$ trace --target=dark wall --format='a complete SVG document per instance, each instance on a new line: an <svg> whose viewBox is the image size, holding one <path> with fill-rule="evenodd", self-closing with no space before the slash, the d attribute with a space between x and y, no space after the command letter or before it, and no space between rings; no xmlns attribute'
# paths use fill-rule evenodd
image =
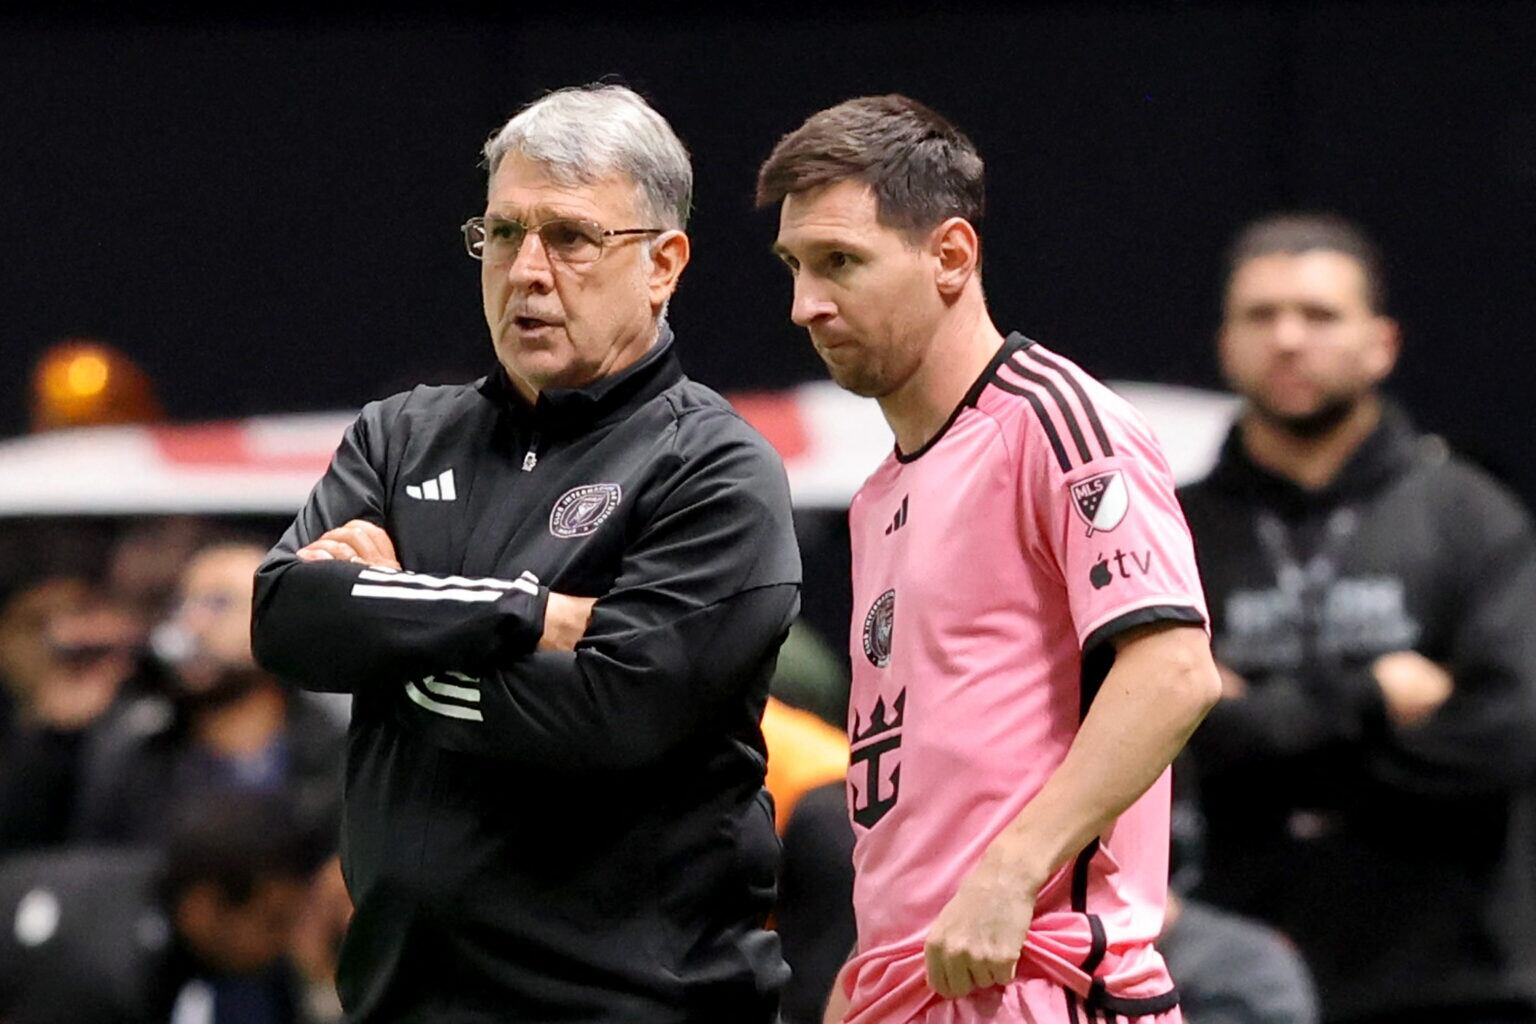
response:
<svg viewBox="0 0 1536 1024"><path fill-rule="evenodd" d="M856 93L897 90L922 98L968 128L989 162L987 287L997 320L1071 352L1100 375L1215 385L1210 349L1222 246L1242 220L1282 205L1326 206L1360 219L1385 243L1409 348L1394 386L1421 418L1536 497L1536 438L1524 415L1536 368L1529 346L1536 295L1536 19L1529 4L1481 5L956 7L941 15L860 10L832 18L803 5L776 17L587 15L516 22L414 15L318 24L299 21L0 23L0 431L24 429L25 372L47 344L67 333L92 333L119 343L153 375L173 416L189 418L352 405L412 381L473 377L489 363L474 266L461 252L456 226L480 208L483 184L476 151L488 132L541 90L615 73L648 94L692 148L698 177L694 258L673 313L693 375L720 388L771 387L817 376L819 366L787 316L788 283L767 253L775 217L751 210L752 173L775 139L813 110Z"/></svg>

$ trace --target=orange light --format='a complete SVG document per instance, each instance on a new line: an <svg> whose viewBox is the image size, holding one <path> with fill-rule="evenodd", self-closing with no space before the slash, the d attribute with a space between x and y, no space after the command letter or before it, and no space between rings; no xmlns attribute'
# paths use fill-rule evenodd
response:
<svg viewBox="0 0 1536 1024"><path fill-rule="evenodd" d="M124 353L95 339L72 338L53 346L37 364L34 376L33 407L33 426L38 430L93 424L143 422L159 420L161 413L148 378Z"/></svg>
<svg viewBox="0 0 1536 1024"><path fill-rule="evenodd" d="M97 395L105 389L109 378L109 368L106 361L94 353L85 353L74 357L67 363L66 376L69 389L76 395L87 397Z"/></svg>

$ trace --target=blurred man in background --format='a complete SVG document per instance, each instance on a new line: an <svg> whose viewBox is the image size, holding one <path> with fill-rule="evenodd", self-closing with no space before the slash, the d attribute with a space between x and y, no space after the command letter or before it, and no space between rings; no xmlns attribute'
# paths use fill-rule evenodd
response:
<svg viewBox="0 0 1536 1024"><path fill-rule="evenodd" d="M0 865L0 1020L10 1024L295 1024L302 1019L299 991L283 960L314 869L309 844L278 802L256 794L206 794L185 804L164 827L169 836L153 847L135 850L84 847L20 856Z"/></svg>
<svg viewBox="0 0 1536 1024"><path fill-rule="evenodd" d="M73 525L11 524L0 542L0 853L59 844L69 838L89 736L94 728L125 695L142 664L145 628L135 610L108 595L95 580L108 551L103 539Z"/></svg>
<svg viewBox="0 0 1536 1024"><path fill-rule="evenodd" d="M1325 1018L1333 1022L1525 1022L1536 1020L1536 895L1532 891L1532 775L1536 765L1536 540L1528 515L1502 487L1413 428L1405 412L1378 391L1399 356L1399 328L1387 315L1380 257L1358 229L1332 216L1284 214L1257 222L1240 233L1230 257L1220 347L1223 374L1246 403L1211 476L1182 495L1208 593L1225 697L1191 744L1210 835L1203 898L1272 922L1298 942L1316 976Z"/></svg>
<svg viewBox="0 0 1536 1024"><path fill-rule="evenodd" d="M266 551L260 546L239 541L214 543L194 553L181 573L170 615L154 632L155 653L165 667L165 694L137 698L101 724L91 742L71 838L96 844L156 842L173 807L194 794L208 791L243 790L280 794L291 803L294 814L321 849L334 850L341 802L342 730L327 713L301 694L289 692L275 677L258 667L252 654L249 628L254 574Z"/></svg>

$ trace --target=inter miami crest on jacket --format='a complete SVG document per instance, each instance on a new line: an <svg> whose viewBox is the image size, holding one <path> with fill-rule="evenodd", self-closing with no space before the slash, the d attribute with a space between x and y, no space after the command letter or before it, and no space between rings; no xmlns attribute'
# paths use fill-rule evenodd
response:
<svg viewBox="0 0 1536 1024"><path fill-rule="evenodd" d="M577 487L565 493L553 507L550 514L549 529L554 536L562 538L576 538L593 533L618 506L622 498L622 487L616 483L601 483Z"/></svg>

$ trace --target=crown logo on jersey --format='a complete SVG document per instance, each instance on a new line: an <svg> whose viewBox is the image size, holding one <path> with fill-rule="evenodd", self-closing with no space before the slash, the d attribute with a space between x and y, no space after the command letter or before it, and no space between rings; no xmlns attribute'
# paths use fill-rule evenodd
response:
<svg viewBox="0 0 1536 1024"><path fill-rule="evenodd" d="M866 729L861 715L855 711L851 742L848 782L854 824L867 829L875 826L897 803L900 793L902 726L904 718L906 691L904 687L889 707L882 698L877 698Z"/></svg>
<svg viewBox="0 0 1536 1024"><path fill-rule="evenodd" d="M861 716L855 711L854 733L851 740L851 745L856 745L901 728L903 723L906 692L904 687L899 693L889 711L894 711L894 718L887 721L888 710L883 698L878 698L872 710L868 729L860 733Z"/></svg>

